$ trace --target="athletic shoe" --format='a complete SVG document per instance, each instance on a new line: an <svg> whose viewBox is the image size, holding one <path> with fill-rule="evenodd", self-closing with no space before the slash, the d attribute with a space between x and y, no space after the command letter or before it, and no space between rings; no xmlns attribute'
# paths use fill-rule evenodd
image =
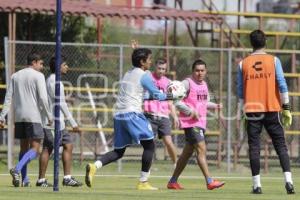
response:
<svg viewBox="0 0 300 200"><path fill-rule="evenodd" d="M288 182L286 182L285 189L286 187L287 194L295 194L294 188L292 183Z"/></svg>
<svg viewBox="0 0 300 200"><path fill-rule="evenodd" d="M221 182L217 180L213 180L210 184L207 184L207 189L210 190L211 190L222 187L225 183L226 182Z"/></svg>
<svg viewBox="0 0 300 200"><path fill-rule="evenodd" d="M47 182L47 179L45 179L45 180L41 182L37 181L36 184L37 187L52 187L53 185L52 184Z"/></svg>
<svg viewBox="0 0 300 200"><path fill-rule="evenodd" d="M261 187L258 187L254 188L253 186L252 193L253 194L262 194L262 190Z"/></svg>
<svg viewBox="0 0 300 200"><path fill-rule="evenodd" d="M152 186L151 186L149 182L139 182L137 186L137 189L140 190L158 190L158 188L156 188Z"/></svg>
<svg viewBox="0 0 300 200"><path fill-rule="evenodd" d="M64 178L62 184L64 185L62 186L67 186L78 187L83 185L82 183L77 180L73 177L69 178L68 180L68 178Z"/></svg>
<svg viewBox="0 0 300 200"><path fill-rule="evenodd" d="M97 169L96 168L95 164L92 164L90 163L86 165L86 169L85 182L88 187L91 187L92 185L93 178L95 174Z"/></svg>
<svg viewBox="0 0 300 200"><path fill-rule="evenodd" d="M29 182L22 182L22 185L20 186L25 187L31 187L31 183Z"/></svg>
<svg viewBox="0 0 300 200"><path fill-rule="evenodd" d="M12 183L15 187L19 187L20 185L20 175L13 167L10 171L10 173L12 177L13 178Z"/></svg>
<svg viewBox="0 0 300 200"><path fill-rule="evenodd" d="M176 182L174 183L169 182L167 185L168 190L169 189L180 190L184 189L180 184Z"/></svg>

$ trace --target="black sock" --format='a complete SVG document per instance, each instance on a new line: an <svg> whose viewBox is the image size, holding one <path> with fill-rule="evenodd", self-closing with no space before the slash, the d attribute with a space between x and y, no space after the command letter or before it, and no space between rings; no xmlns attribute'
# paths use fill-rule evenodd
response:
<svg viewBox="0 0 300 200"><path fill-rule="evenodd" d="M103 166L104 166L123 157L124 153L126 149L127 148L122 148L124 149L116 149L105 154L100 158L100 162L101 161Z"/></svg>
<svg viewBox="0 0 300 200"><path fill-rule="evenodd" d="M141 145L142 145L144 149L142 157L142 167L141 171L145 172L149 172L152 163L154 152L155 147L153 139L149 140L147 140L141 141Z"/></svg>

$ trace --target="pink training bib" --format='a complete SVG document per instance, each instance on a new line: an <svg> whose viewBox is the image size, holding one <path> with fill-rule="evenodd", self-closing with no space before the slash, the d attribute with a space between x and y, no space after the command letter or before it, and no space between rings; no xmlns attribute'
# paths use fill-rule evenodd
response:
<svg viewBox="0 0 300 200"><path fill-rule="evenodd" d="M150 100L152 101L144 101L144 111L148 113L153 113L154 115L158 115L169 116L170 112L169 104L168 101ZM161 78L157 78L153 72L152 74L152 78L155 84L158 88L161 91L165 93L166 93L167 85L168 85L170 81L167 77L163 76Z"/></svg>
<svg viewBox="0 0 300 200"><path fill-rule="evenodd" d="M191 78L187 78L187 79L189 83L189 93L187 97L182 100L184 103L192 109L197 111L199 114L199 118L198 120L190 117L180 112L179 118L181 126L181 128L200 127L204 129L206 129L206 125L207 121L206 118L207 110L208 90L206 82L202 81L202 83L200 84L195 83Z"/></svg>

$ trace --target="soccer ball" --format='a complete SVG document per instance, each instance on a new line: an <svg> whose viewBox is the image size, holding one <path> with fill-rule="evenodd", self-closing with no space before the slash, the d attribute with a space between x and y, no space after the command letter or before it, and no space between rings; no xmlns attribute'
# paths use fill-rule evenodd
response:
<svg viewBox="0 0 300 200"><path fill-rule="evenodd" d="M167 87L167 91L168 93L172 93L174 98L179 99L183 99L186 95L186 90L182 82L175 80L169 83Z"/></svg>

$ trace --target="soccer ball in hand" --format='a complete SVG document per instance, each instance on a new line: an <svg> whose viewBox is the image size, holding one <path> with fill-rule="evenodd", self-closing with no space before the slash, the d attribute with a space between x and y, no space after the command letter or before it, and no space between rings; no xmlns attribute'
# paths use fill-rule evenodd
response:
<svg viewBox="0 0 300 200"><path fill-rule="evenodd" d="M168 84L167 88L167 92L172 94L175 99L183 99L186 95L186 90L183 83L179 81L175 80L173 81L172 81Z"/></svg>

